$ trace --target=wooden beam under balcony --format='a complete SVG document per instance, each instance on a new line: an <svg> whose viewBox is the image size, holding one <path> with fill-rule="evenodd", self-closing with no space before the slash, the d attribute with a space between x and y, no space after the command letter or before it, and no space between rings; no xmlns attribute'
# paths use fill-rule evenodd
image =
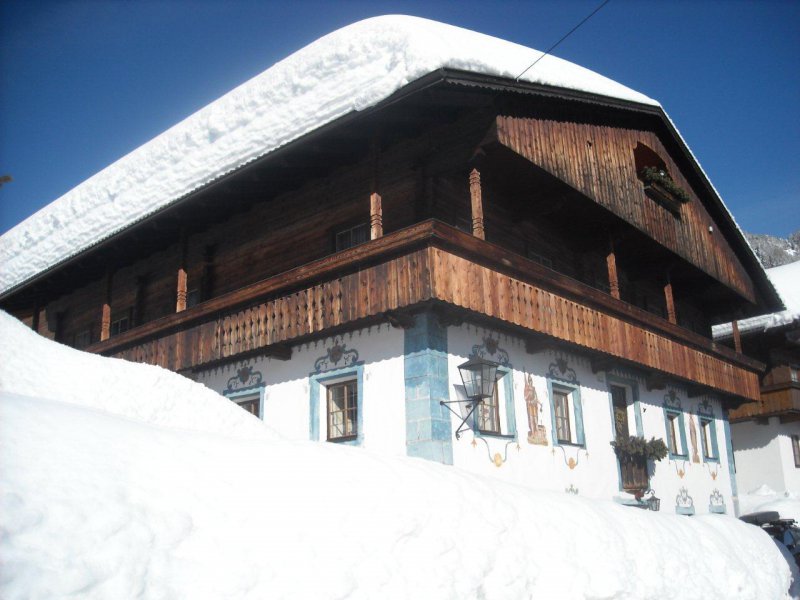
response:
<svg viewBox="0 0 800 600"><path fill-rule="evenodd" d="M487 320L502 324L524 337L541 337L581 351L598 352L653 373L651 381L653 388L668 380L707 386L718 392L751 399L758 398L758 374L763 364L716 345L709 340L526 259L437 221L427 221L322 259L134 329L92 346L90 350L178 369L218 362L278 344L293 344L385 318L386 312L418 308L433 302L458 313L459 317Z"/></svg>

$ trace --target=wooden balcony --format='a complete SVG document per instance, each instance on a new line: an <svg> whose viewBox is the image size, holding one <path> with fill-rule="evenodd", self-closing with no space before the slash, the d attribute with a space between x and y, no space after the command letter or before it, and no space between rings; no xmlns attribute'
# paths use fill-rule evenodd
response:
<svg viewBox="0 0 800 600"><path fill-rule="evenodd" d="M784 422L800 421L800 383L793 382L780 386L771 386L772 389L762 389L761 402L746 403L734 410L730 410L729 419L733 422L777 416Z"/></svg>
<svg viewBox="0 0 800 600"><path fill-rule="evenodd" d="M259 353L286 357L291 344L383 319L429 302L443 303L479 318L487 318L521 335L567 344L608 361L617 361L688 382L694 386L752 400L759 399L758 373L763 370L763 364L543 266L432 219L395 232L138 327L90 347L90 351L158 365L177 371L206 366L235 357Z"/></svg>

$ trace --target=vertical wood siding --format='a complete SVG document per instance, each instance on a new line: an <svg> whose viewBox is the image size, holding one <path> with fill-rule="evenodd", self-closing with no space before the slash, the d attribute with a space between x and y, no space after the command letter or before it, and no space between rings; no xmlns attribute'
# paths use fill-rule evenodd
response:
<svg viewBox="0 0 800 600"><path fill-rule="evenodd" d="M752 281L694 191L654 132L576 123L527 118L500 116L497 120L498 138L500 142L619 216L677 254L735 290L751 302L755 302L755 289ZM691 201L682 205L679 218L644 193L642 183L637 177L633 151L639 142L648 146L663 159L673 180L690 194Z"/></svg>

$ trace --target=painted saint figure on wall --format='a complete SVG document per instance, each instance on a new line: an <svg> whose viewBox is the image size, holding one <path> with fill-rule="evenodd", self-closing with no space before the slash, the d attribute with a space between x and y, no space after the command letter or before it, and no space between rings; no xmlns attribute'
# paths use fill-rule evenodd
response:
<svg viewBox="0 0 800 600"><path fill-rule="evenodd" d="M539 400L530 374L526 373L524 394L527 412L529 429L527 439L529 443L539 445L548 445L546 427L540 423L540 416L542 405Z"/></svg>

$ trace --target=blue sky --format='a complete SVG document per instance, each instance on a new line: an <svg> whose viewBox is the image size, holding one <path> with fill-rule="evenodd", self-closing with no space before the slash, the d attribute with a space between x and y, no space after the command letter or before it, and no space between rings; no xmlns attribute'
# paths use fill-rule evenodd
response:
<svg viewBox="0 0 800 600"><path fill-rule="evenodd" d="M524 2L513 1L341 2L161 1L83 1L37 2L6 0L0 3L0 174L10 174L14 180L0 188L0 233L167 128L321 35L360 19L381 14L410 14L439 20L545 50L598 5L600 1ZM555 55L575 62L660 100L741 225L747 231L785 236L800 226L800 2L684 2L612 1L554 51Z"/></svg>

